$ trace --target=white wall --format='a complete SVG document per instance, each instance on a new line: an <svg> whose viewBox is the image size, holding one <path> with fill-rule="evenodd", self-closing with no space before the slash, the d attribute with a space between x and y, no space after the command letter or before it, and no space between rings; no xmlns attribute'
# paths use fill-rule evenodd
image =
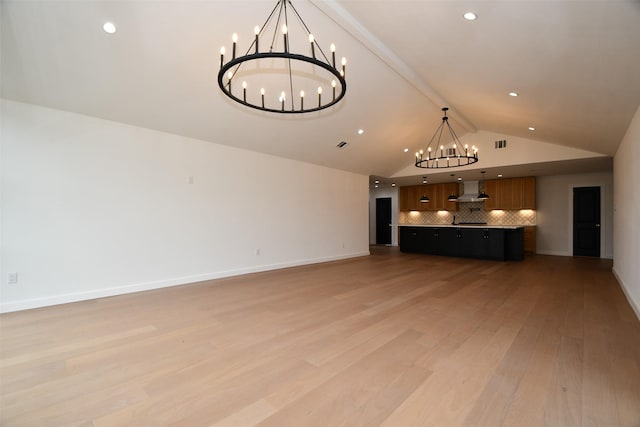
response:
<svg viewBox="0 0 640 427"><path fill-rule="evenodd" d="M376 198L391 198L392 232L392 246L398 246L398 225L399 204L398 187L385 187L376 189L374 188L370 190L369 203L369 240L370 244L376 244Z"/></svg>
<svg viewBox="0 0 640 427"><path fill-rule="evenodd" d="M368 255L368 177L113 122L4 100L2 104L2 210L0 311L10 311L179 284L244 273L357 256ZM18 272L18 284L7 284L7 273Z"/></svg>
<svg viewBox="0 0 640 427"><path fill-rule="evenodd" d="M639 107L614 157L614 180L615 184L614 199L614 216L615 226L614 243L615 252L613 271L640 319L640 193L640 142L640 107Z"/></svg>
<svg viewBox="0 0 640 427"><path fill-rule="evenodd" d="M537 253L550 255L573 256L573 187L599 186L601 193L601 247L600 252L602 258L613 258L613 174L610 172L598 173L551 176L538 177L536 186L537 224Z"/></svg>

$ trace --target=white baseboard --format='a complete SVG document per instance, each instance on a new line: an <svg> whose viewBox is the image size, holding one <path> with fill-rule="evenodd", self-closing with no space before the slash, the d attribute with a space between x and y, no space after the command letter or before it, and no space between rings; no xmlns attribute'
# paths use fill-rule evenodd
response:
<svg viewBox="0 0 640 427"><path fill-rule="evenodd" d="M49 297L37 298L0 303L0 313L5 313L89 300L163 288L228 277L300 266L341 260L371 255L369 251L364 251L348 254L321 258L298 260L287 262L236 269L168 279L159 281L147 282L103 289L58 295Z"/></svg>
<svg viewBox="0 0 640 427"><path fill-rule="evenodd" d="M614 276L618 282L627 300L634 311L637 317L640 321L640 308L634 301L631 297L627 286L622 279L618 274L614 266L612 269Z"/></svg>
<svg viewBox="0 0 640 427"><path fill-rule="evenodd" d="M573 254L569 252L563 251L553 251L539 250L535 253L541 255L562 256L566 256L570 257L574 255ZM613 256L606 255L599 257L602 259L613 259Z"/></svg>
<svg viewBox="0 0 640 427"><path fill-rule="evenodd" d="M561 256L572 256L572 254L568 252L564 251L552 251L542 250L538 250L537 249L536 254L541 255Z"/></svg>

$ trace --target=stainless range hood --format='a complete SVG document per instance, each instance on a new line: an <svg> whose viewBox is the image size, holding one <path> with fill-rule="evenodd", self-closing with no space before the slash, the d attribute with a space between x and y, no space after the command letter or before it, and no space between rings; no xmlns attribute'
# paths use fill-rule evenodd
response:
<svg viewBox="0 0 640 427"><path fill-rule="evenodd" d="M478 199L479 191L479 181L465 181L463 184L464 189L462 195L458 196L458 203L469 202L480 202L484 200Z"/></svg>

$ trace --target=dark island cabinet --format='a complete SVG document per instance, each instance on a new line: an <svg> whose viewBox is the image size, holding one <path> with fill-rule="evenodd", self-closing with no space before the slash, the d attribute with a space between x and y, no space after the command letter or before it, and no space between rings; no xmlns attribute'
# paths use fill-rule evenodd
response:
<svg viewBox="0 0 640 427"><path fill-rule="evenodd" d="M500 260L523 260L523 228L508 229L496 228L430 227L421 227L401 226L400 231L400 248L402 252L461 257Z"/></svg>

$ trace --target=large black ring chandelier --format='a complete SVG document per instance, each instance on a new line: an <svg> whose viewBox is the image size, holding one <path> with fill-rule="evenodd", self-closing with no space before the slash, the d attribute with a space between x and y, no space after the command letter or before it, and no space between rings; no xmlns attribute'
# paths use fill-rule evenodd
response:
<svg viewBox="0 0 640 427"><path fill-rule="evenodd" d="M264 111L289 114L306 113L322 110L332 106L340 101L346 93L345 71L346 59L342 58L340 70L336 66L335 44L330 45L331 61L326 55L290 0L279 0L262 27L255 26L253 41L244 55L236 56L238 37L233 34L231 59L225 63L226 48L222 47L220 53L220 69L218 75L218 84L223 93L233 100L245 106ZM292 16L299 26L290 28L288 9L293 12ZM293 52L307 50L309 55ZM261 50L262 46L267 46L266 50Z"/></svg>
<svg viewBox="0 0 640 427"><path fill-rule="evenodd" d="M448 107L443 107L442 110L444 114L440 125L432 137L425 150L420 150L416 155L415 166L427 169L436 169L457 167L469 165L478 162L478 149L473 145L470 150L468 145L462 145L457 135L449 123L447 115ZM452 141L450 146L441 143L442 135L446 126Z"/></svg>

